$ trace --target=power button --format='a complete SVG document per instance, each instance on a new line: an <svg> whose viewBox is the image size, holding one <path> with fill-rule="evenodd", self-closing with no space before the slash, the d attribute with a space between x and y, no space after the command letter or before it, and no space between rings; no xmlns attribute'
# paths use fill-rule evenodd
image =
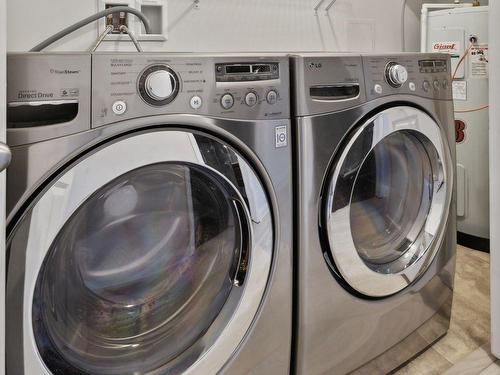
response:
<svg viewBox="0 0 500 375"><path fill-rule="evenodd" d="M120 100L113 102L112 109L113 113L117 115L121 115L125 113L127 109L127 105L124 101Z"/></svg>

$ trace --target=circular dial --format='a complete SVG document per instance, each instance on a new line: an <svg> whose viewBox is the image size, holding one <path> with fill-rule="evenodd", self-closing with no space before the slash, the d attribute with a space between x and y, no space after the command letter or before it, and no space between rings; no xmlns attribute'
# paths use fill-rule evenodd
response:
<svg viewBox="0 0 500 375"><path fill-rule="evenodd" d="M162 106L168 104L174 100L179 91L179 79L176 73L166 65L153 65L143 71L139 78L138 87L139 92L143 100L147 103L154 106Z"/></svg>
<svg viewBox="0 0 500 375"><path fill-rule="evenodd" d="M408 72L406 68L402 65L394 62L387 64L386 71L386 78L388 83L393 87L399 87L403 85L408 79Z"/></svg>

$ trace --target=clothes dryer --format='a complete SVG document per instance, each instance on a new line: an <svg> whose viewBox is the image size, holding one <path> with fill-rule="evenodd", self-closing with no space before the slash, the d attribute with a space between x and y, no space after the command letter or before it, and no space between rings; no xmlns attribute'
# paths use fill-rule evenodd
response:
<svg viewBox="0 0 500 375"><path fill-rule="evenodd" d="M390 372L445 334L448 328L452 301L456 238L454 183L455 153L452 93L450 87L450 60L447 56L431 54L360 55L322 54L307 54L292 57L292 79L296 140L296 229L296 339L294 345L295 373L303 375L358 373L383 374Z"/></svg>

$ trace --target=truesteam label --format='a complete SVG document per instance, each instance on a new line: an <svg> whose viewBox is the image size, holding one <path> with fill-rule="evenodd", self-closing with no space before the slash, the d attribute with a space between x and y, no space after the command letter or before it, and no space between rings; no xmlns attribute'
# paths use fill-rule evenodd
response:
<svg viewBox="0 0 500 375"><path fill-rule="evenodd" d="M286 147L288 142L287 131L287 127L286 125L284 126L277 126L275 129L275 147L277 148Z"/></svg>

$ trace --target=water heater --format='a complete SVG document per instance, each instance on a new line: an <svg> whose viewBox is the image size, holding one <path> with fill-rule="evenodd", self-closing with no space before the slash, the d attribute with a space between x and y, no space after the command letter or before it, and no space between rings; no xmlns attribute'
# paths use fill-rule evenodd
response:
<svg viewBox="0 0 500 375"><path fill-rule="evenodd" d="M488 6L480 6L449 9L428 12L426 30L421 30L424 36L426 33L425 49L430 52L451 53L452 63L451 73L454 73L453 90L455 109L456 145L457 153L457 210L458 242L466 246L482 250L489 250L489 157L488 146L489 142L488 94Z"/></svg>

